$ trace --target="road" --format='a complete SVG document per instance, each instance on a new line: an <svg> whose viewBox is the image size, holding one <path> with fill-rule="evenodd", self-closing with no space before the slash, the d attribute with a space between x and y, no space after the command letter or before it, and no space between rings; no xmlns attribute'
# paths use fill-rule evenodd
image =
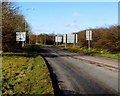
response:
<svg viewBox="0 0 120 96"><path fill-rule="evenodd" d="M97 65L90 62L84 59L85 60L74 58L76 55L77 57L88 56L84 54L80 54L63 50L46 45L46 46L37 45L36 44L35 49L39 51L42 56L43 56L51 67L53 71L54 75L55 74L58 81L57 83L59 88L62 92L63 95L66 96L72 95L74 94L76 96L87 96L91 95L92 96L97 96L99 95L104 96L102 95L108 96L118 94L118 79L119 81L118 74L118 70L112 70L109 68ZM95 60L100 59L97 61L103 61L105 59L98 58ZM117 61L111 60L112 63L111 64ZM70 55L66 55L66 53L68 54ZM94 61L93 58L92 61ZM93 57L92 55L91 58ZM94 58L96 58L95 56ZM96 60L95 62L97 62ZM54 82L53 83L54 85Z"/></svg>

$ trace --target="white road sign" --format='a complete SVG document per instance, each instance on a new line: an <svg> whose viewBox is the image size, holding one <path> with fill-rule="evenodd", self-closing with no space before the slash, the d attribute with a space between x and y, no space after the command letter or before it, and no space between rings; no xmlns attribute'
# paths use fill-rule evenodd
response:
<svg viewBox="0 0 120 96"><path fill-rule="evenodd" d="M76 44L78 41L78 35L76 33Z"/></svg>
<svg viewBox="0 0 120 96"><path fill-rule="evenodd" d="M63 35L63 43L68 43L66 41L67 35L65 35L67 34Z"/></svg>
<svg viewBox="0 0 120 96"><path fill-rule="evenodd" d="M55 38L55 42L62 42L62 36L56 36Z"/></svg>
<svg viewBox="0 0 120 96"><path fill-rule="evenodd" d="M92 40L92 31L86 31L86 40Z"/></svg>
<svg viewBox="0 0 120 96"><path fill-rule="evenodd" d="M73 43L77 43L78 40L77 36L78 38L77 34L69 34L67 35L63 35L63 43ZM67 40L67 42L65 41ZM76 41L77 42L75 42L75 41ZM66 38L67 38L67 39L66 39Z"/></svg>
<svg viewBox="0 0 120 96"><path fill-rule="evenodd" d="M16 41L26 41L26 32L16 32Z"/></svg>

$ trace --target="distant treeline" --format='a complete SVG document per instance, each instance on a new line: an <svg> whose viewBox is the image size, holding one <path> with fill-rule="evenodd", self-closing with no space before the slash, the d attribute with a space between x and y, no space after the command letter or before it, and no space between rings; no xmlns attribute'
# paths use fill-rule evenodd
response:
<svg viewBox="0 0 120 96"><path fill-rule="evenodd" d="M94 48L109 49L109 51L120 51L120 33L119 35L120 26L112 26L108 28L99 28L91 29L93 34L92 33L91 47ZM77 33L78 35L78 45L81 47L87 47L88 41L86 41L86 30L82 31L81 31Z"/></svg>
<svg viewBox="0 0 120 96"><path fill-rule="evenodd" d="M36 43L40 44L44 44L53 45L54 44L54 40L55 34L41 34L37 35L33 34L31 34L29 35L30 39L29 42L30 40L30 44L36 44Z"/></svg>
<svg viewBox="0 0 120 96"><path fill-rule="evenodd" d="M112 26L105 28L99 28L89 29L92 30L92 34L91 47L94 48L104 49L108 49L108 51L120 51L120 33L119 35L120 26L114 25L116 26ZM54 38L55 34L40 34L36 37L37 39L36 38L37 42L37 43L44 44L54 44ZM77 46L83 47L87 48L88 46L88 41L86 39L86 30L82 30L84 31L76 32L77 35L78 33L78 41ZM36 41L34 39L30 38L32 39L31 42L32 43ZM70 45L72 44L67 44Z"/></svg>

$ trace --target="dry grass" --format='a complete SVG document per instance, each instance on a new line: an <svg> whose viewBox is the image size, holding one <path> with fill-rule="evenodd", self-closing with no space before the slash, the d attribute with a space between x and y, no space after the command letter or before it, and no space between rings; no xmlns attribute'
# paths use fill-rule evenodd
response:
<svg viewBox="0 0 120 96"><path fill-rule="evenodd" d="M46 64L44 60L41 56L37 55L36 56L34 51L34 53L31 52L32 55L23 55L22 51L20 56L20 51L18 56L17 52L13 53L15 52L12 53L4 53L3 56L3 60L2 69L3 77L2 81L3 85L2 89L3 95L18 94L28 94L26 95L33 94L54 94L50 77L50 75L47 68Z"/></svg>

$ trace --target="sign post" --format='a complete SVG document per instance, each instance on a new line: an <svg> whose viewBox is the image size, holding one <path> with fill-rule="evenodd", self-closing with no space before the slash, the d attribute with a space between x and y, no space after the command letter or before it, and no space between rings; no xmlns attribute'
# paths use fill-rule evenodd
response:
<svg viewBox="0 0 120 96"><path fill-rule="evenodd" d="M78 35L76 34L74 34L74 46L72 47L76 48L77 38Z"/></svg>
<svg viewBox="0 0 120 96"><path fill-rule="evenodd" d="M62 36L55 36L55 41L57 45L61 44L62 40Z"/></svg>
<svg viewBox="0 0 120 96"><path fill-rule="evenodd" d="M91 48L90 44L91 46L90 42L91 44L90 40L92 40L92 31L88 30L86 32L86 40L88 40L88 49L90 52L90 46Z"/></svg>
<svg viewBox="0 0 120 96"><path fill-rule="evenodd" d="M26 41L26 32L16 32L16 41L18 42L22 41L22 48L24 45L24 41Z"/></svg>
<svg viewBox="0 0 120 96"><path fill-rule="evenodd" d="M78 38L78 35L76 34L67 34L63 35L63 42L65 45L65 49L68 43L72 43L74 48L76 47L76 44L78 40L77 36Z"/></svg>
<svg viewBox="0 0 120 96"><path fill-rule="evenodd" d="M63 36L63 42L65 46L66 49L67 46L67 41L68 35L66 34L64 35Z"/></svg>
<svg viewBox="0 0 120 96"><path fill-rule="evenodd" d="M65 34L65 49L67 46L67 34Z"/></svg>

